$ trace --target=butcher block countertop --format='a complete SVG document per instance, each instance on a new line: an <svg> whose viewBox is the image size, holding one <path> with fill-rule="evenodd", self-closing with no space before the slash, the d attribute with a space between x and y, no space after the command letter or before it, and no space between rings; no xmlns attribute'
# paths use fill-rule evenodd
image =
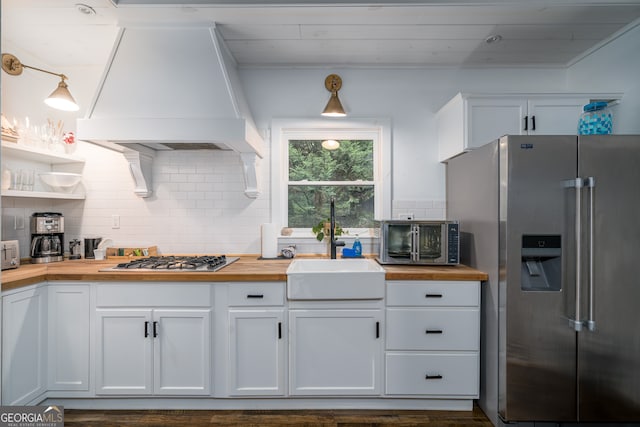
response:
<svg viewBox="0 0 640 427"><path fill-rule="evenodd" d="M238 261L216 272L146 271L99 271L111 267L122 261L106 260L102 261L88 260L71 260L46 264L34 264L24 263L17 269L1 271L2 291L5 291L49 280L86 281L166 281L179 282L286 281L286 271L291 261L287 259L267 260L259 260L257 255L242 255ZM386 280L449 280L476 281L489 279L487 274L463 265L455 266L431 266L385 265Z"/></svg>

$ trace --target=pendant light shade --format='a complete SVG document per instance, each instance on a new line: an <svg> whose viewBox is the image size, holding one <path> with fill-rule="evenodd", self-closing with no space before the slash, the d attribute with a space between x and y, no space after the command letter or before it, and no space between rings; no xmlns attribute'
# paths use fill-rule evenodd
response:
<svg viewBox="0 0 640 427"><path fill-rule="evenodd" d="M334 150L339 149L340 145L339 141L331 139L327 140L323 140L321 144L322 147L327 150Z"/></svg>
<svg viewBox="0 0 640 427"><path fill-rule="evenodd" d="M60 77L61 81L59 82L58 86L44 102L49 106L53 108L65 111L75 111L79 110L79 107L70 93L67 85L64 80L68 78L63 74L60 74L35 67L29 66L21 63L17 57L11 54L3 53L2 56L2 69L7 73L14 76L22 74L24 68L27 68Z"/></svg>
<svg viewBox="0 0 640 427"><path fill-rule="evenodd" d="M341 77L335 74L331 74L325 78L325 88L331 92L331 96L324 110L321 114L327 117L343 117L347 115L338 97L338 92L342 86L342 82Z"/></svg>
<svg viewBox="0 0 640 427"><path fill-rule="evenodd" d="M57 88L44 100L45 104L51 107L59 110L68 111L78 111L79 107L70 92L69 92L67 84L66 85L63 78L59 83Z"/></svg>

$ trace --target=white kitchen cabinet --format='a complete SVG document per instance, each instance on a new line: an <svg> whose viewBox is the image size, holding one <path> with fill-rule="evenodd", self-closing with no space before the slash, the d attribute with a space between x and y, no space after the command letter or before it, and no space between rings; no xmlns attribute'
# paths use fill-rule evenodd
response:
<svg viewBox="0 0 640 427"><path fill-rule="evenodd" d="M209 394L210 360L210 310L184 309L140 309L136 310L116 309L97 309L96 314L97 331L96 372L97 394L115 394L204 395Z"/></svg>
<svg viewBox="0 0 640 427"><path fill-rule="evenodd" d="M48 327L47 331L48 348L47 352L48 362L48 391L89 391L90 367L90 325L91 317L90 294L90 284L82 283L67 283L63 284L48 284Z"/></svg>
<svg viewBox="0 0 640 427"><path fill-rule="evenodd" d="M437 136L439 149L438 161L443 161L490 142L504 135L576 135L578 121L584 105L595 100L617 101L621 98L621 94L592 93L588 94L471 94L459 93L440 109L436 115Z"/></svg>
<svg viewBox="0 0 640 427"><path fill-rule="evenodd" d="M2 401L2 405L26 405L31 403L46 391L46 358L47 350L46 346L47 290L44 284L30 286L21 290L4 293L2 300Z"/></svg>
<svg viewBox="0 0 640 427"><path fill-rule="evenodd" d="M385 395L420 395L444 398L473 399L479 395L480 306L480 282L470 281L387 281L386 317Z"/></svg>
<svg viewBox="0 0 640 427"><path fill-rule="evenodd" d="M229 396L248 396L252 395L283 396L285 392L285 371L287 339L284 304L285 282L248 282L246 283L232 283L228 285L228 322L229 326L228 392Z"/></svg>
<svg viewBox="0 0 640 427"><path fill-rule="evenodd" d="M210 286L202 284L182 283L178 284L164 283L135 284L129 283L97 284L96 295L96 395L209 395L211 386L211 309Z"/></svg>
<svg viewBox="0 0 640 427"><path fill-rule="evenodd" d="M85 198L84 187L80 183L73 193L54 192L47 189L40 181L38 177L38 173L55 171L62 172L82 173L84 166L85 160L76 156L63 153L52 152L44 149L25 145L12 142L2 141L2 152L3 166L9 168L13 174L20 169L30 169L35 171L34 184L34 191L13 190L13 189L2 190L2 196L29 198L37 198L81 200Z"/></svg>
<svg viewBox="0 0 640 427"><path fill-rule="evenodd" d="M231 309L229 313L229 394L233 396L252 395L284 395L284 368L286 345L284 322L284 309L245 310Z"/></svg>
<svg viewBox="0 0 640 427"><path fill-rule="evenodd" d="M382 330L383 314L381 309L289 309L290 340L289 373L291 395L381 395Z"/></svg>

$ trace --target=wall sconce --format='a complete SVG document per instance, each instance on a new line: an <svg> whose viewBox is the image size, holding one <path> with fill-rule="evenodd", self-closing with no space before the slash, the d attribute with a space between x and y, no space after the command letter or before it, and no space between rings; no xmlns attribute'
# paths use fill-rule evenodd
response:
<svg viewBox="0 0 640 427"><path fill-rule="evenodd" d="M339 141L331 139L327 139L329 140L322 140L321 145L324 149L329 150L334 150L339 149L340 145Z"/></svg>
<svg viewBox="0 0 640 427"><path fill-rule="evenodd" d="M344 110L338 97L338 91L341 89L342 83L341 77L335 74L331 74L325 78L325 86L327 90L331 92L331 96L324 110L321 114L322 116L335 117L342 117L346 116L346 112Z"/></svg>
<svg viewBox="0 0 640 427"><path fill-rule="evenodd" d="M43 101L49 106L56 109L66 111L75 111L79 110L79 107L70 93L65 82L67 78L64 74L59 74L55 73L35 67L29 66L21 63L15 55L3 53L2 56L2 69L10 75L16 76L21 74L24 68L27 68L57 76L61 78L57 88Z"/></svg>

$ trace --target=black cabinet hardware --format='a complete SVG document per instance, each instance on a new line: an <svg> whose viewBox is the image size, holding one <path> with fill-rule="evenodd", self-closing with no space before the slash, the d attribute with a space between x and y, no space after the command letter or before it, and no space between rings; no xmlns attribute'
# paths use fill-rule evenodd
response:
<svg viewBox="0 0 640 427"><path fill-rule="evenodd" d="M432 330L428 329L424 332L427 334L441 334L444 332L441 330Z"/></svg>
<svg viewBox="0 0 640 427"><path fill-rule="evenodd" d="M278 322L278 339L282 339L282 322Z"/></svg>
<svg viewBox="0 0 640 427"><path fill-rule="evenodd" d="M536 128L535 121L535 116L532 116L532 129L533 131L537 130L534 128Z"/></svg>
<svg viewBox="0 0 640 427"><path fill-rule="evenodd" d="M442 379L444 377L441 375L431 375L427 374L425 377L426 380L438 379Z"/></svg>
<svg viewBox="0 0 640 427"><path fill-rule="evenodd" d="M441 298L444 296L441 294L427 294L426 293L425 298Z"/></svg>
<svg viewBox="0 0 640 427"><path fill-rule="evenodd" d="M528 129L528 116L525 116L524 119L524 130L527 131Z"/></svg>
<svg viewBox="0 0 640 427"><path fill-rule="evenodd" d="M260 294L249 294L248 293L247 298L253 298L260 299L264 298L264 295Z"/></svg>
<svg viewBox="0 0 640 427"><path fill-rule="evenodd" d="M153 336L154 338L158 336L158 323L159 322L155 321L153 323Z"/></svg>
<svg viewBox="0 0 640 427"><path fill-rule="evenodd" d="M378 322L380 321L376 322L376 339L380 338L380 322Z"/></svg>
<svg viewBox="0 0 640 427"><path fill-rule="evenodd" d="M146 339L149 335L149 333L148 326L149 328L149 323L150 322L146 321L144 323L144 336Z"/></svg>

